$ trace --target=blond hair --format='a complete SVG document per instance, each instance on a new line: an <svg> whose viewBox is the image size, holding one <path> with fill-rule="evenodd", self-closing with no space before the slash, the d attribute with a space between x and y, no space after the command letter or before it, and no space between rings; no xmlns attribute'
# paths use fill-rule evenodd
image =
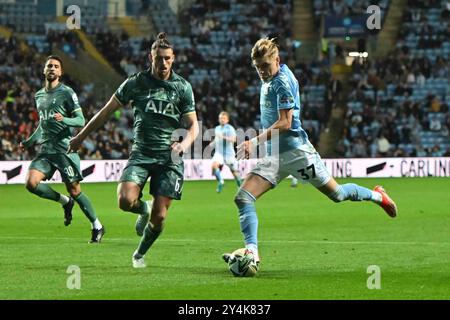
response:
<svg viewBox="0 0 450 320"><path fill-rule="evenodd" d="M275 42L275 38L270 39L266 37L261 39L256 42L252 49L251 56L252 60L265 57L272 58L278 56L279 52L278 48Z"/></svg>
<svg viewBox="0 0 450 320"><path fill-rule="evenodd" d="M226 111L222 111L219 113L219 117L220 116L224 115L228 117L226 118L229 118L229 113Z"/></svg>

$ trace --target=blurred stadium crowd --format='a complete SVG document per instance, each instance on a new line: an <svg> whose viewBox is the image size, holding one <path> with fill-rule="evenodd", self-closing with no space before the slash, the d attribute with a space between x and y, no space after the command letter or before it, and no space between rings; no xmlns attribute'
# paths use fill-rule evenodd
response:
<svg viewBox="0 0 450 320"><path fill-rule="evenodd" d="M389 0L372 1L368 0L313 0L314 18L316 26L319 27L320 23L322 17L328 15L346 16L350 16L362 14L366 13L367 8L371 5L374 4L378 5L380 9L383 16L384 16L388 8L389 4Z"/></svg>
<svg viewBox="0 0 450 320"><path fill-rule="evenodd" d="M445 1L414 1L409 1L403 17L396 50L381 59L369 59L362 65L355 62L352 67L351 87L355 88L348 97L348 106L343 135L338 144L338 155L343 157L408 156L450 156L450 116L449 112L450 96L450 12Z"/></svg>
<svg viewBox="0 0 450 320"><path fill-rule="evenodd" d="M22 51L16 38L12 37L7 41L0 37L0 87L0 104L1 108L0 127L1 148L0 153L0 160L28 160L33 158L36 150L31 148L23 152L19 150L19 142L27 138L37 126L39 118L34 101L34 95L43 85L43 67L42 62L45 55L40 54L34 46L30 46L28 51ZM127 130L116 130L117 126L130 128L132 124L130 115L123 117L118 113L104 128L99 130L96 135L87 139L83 147L82 153L85 159L112 159L126 158L128 154L128 144L131 133ZM94 100L92 83L82 84L72 79L68 75L64 75L64 82L76 91L86 119L90 119L98 110L99 102Z"/></svg>
<svg viewBox="0 0 450 320"><path fill-rule="evenodd" d="M226 109L231 115L231 123L238 128L259 128L259 80L251 64L250 51L255 41L265 34L278 39L282 62L288 64L301 82L302 120L313 144L317 145L322 130L326 128L331 108L337 107L337 101L346 101L344 130L336 148L336 155L343 157L408 156L447 156L450 149L449 137L450 121L448 108L450 101L449 62L450 42L449 14L444 1L411 1L405 13L396 50L382 58L353 62L350 84L351 90L348 94L342 90L343 85L330 74L330 61L327 57L307 64L296 61L292 31L292 0L256 1L196 0L176 18L164 1L157 0L149 2L145 0L139 14L157 13L154 22L158 30L166 30L175 46L176 62L173 69L192 83L196 99L197 112L205 130L217 126L217 114ZM18 143L28 136L37 125L38 118L34 104L34 94L43 84L41 60L56 46L75 57L82 44L73 33L66 31L48 31L46 36L36 35L28 38L28 50L22 50L15 36L7 40L0 38L0 133L1 143L0 160L28 160L34 156L35 151L19 152ZM147 56L152 39L112 33L96 21L90 32L94 44L111 64L124 78L150 66ZM125 108L115 114L112 120L86 140L80 153L83 159L114 159L127 158L133 120L132 110ZM93 84L79 83L66 75L63 80L77 92L87 121L91 118L106 101L96 101L93 94ZM359 13L359 7L353 0L339 0L329 1L313 0L315 17L329 12L348 14ZM387 10L389 2L379 1L383 10Z"/></svg>

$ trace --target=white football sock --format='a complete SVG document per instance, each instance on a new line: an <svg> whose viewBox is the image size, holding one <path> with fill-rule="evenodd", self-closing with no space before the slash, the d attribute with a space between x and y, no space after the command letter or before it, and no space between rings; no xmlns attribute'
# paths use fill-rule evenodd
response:
<svg viewBox="0 0 450 320"><path fill-rule="evenodd" d="M102 225L98 219L96 219L92 224L93 229L100 230L102 227Z"/></svg>
<svg viewBox="0 0 450 320"><path fill-rule="evenodd" d="M149 201L144 201L144 211L149 214L151 213L152 208L153 200L147 200Z"/></svg>
<svg viewBox="0 0 450 320"><path fill-rule="evenodd" d="M259 260L258 248L257 245L250 243L251 244L246 244L246 249L250 250L253 254L256 261L260 261Z"/></svg>
<svg viewBox="0 0 450 320"><path fill-rule="evenodd" d="M60 199L58 201L60 204L65 205L69 202L70 198L69 200L69 197L62 194L60 194Z"/></svg>
<svg viewBox="0 0 450 320"><path fill-rule="evenodd" d="M371 200L376 203L381 203L382 201L382 197L381 193L374 191L372 191L372 198Z"/></svg>

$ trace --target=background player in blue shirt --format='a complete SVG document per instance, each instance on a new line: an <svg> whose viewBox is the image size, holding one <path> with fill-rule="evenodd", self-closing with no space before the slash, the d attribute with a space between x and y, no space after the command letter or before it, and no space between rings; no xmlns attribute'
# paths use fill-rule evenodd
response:
<svg viewBox="0 0 450 320"><path fill-rule="evenodd" d="M338 202L347 200L356 201L372 201L380 205L390 217L395 217L397 213L396 205L381 186L376 186L373 191L352 183L339 185L328 172L320 156L309 141L306 133L301 126L300 115L300 99L298 82L289 68L285 64L280 64L279 51L273 39L264 38L257 41L252 50L251 57L254 65L262 82L260 96L261 123L264 131L256 137L239 145L237 149L237 158L248 158L259 143L265 143L266 155L246 177L234 200L239 210L239 217L241 229L244 236L246 252L252 255L254 260L254 267L258 268L259 260L257 236L258 222L255 206L255 200L272 188L289 175L293 176L303 183L310 183L333 201ZM227 263L231 255L224 253L223 258Z"/></svg>
<svg viewBox="0 0 450 320"><path fill-rule="evenodd" d="M224 185L224 181L221 175L221 171L224 164L228 166L239 188L241 184L241 179L238 170L238 164L235 155L234 144L236 141L236 132L233 126L229 125L229 114L223 110L218 116L219 124L215 129L215 138L210 146L214 145L215 152L212 161L212 172L218 181L218 185L216 190L219 194L222 190Z"/></svg>

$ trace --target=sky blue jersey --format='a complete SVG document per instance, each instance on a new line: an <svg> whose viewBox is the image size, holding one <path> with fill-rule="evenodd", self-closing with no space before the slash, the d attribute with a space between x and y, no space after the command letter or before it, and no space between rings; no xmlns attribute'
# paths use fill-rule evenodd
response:
<svg viewBox="0 0 450 320"><path fill-rule="evenodd" d="M224 126L218 125L215 129L215 152L220 154L225 158L230 158L228 157L235 158L234 142L224 140L224 139L217 137L220 135L227 137L227 138L236 137L236 132L234 128L229 124L225 124Z"/></svg>
<svg viewBox="0 0 450 320"><path fill-rule="evenodd" d="M280 153L294 149L305 149L312 150L313 148L308 139L307 134L301 126L300 114L301 108L300 102L299 85L297 80L291 70L284 64L282 64L278 73L268 82L263 82L261 86L260 97L261 125L264 130L273 125L279 118L279 110L286 109L293 109L292 123L290 129L279 136L278 152ZM271 140L266 143L266 150L269 155L276 151L276 140Z"/></svg>

